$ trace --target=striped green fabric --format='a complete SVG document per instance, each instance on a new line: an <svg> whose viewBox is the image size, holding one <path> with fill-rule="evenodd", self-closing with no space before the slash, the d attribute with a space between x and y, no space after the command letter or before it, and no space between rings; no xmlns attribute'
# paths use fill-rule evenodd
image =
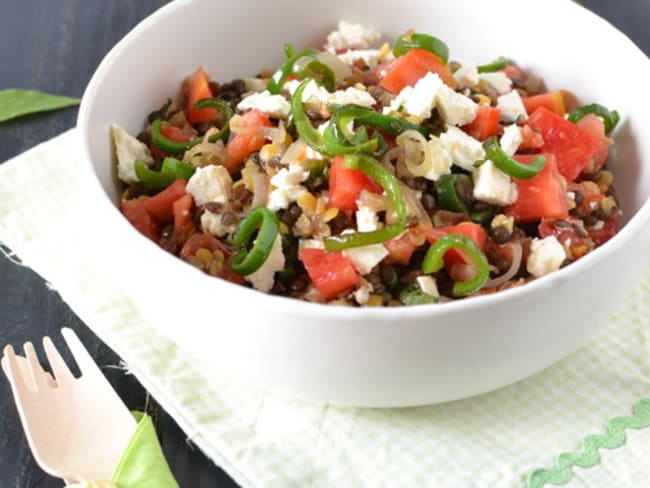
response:
<svg viewBox="0 0 650 488"><path fill-rule="evenodd" d="M85 173L78 170L82 165L77 133L74 129L0 166L0 239L28 265L48 280L84 321L123 358L132 373L175 418L191 440L244 487L487 487L551 486L557 482L569 487L646 487L650 478L650 431L641 416L625 429L614 418L635 416L634 407L650 401L650 268L617 312L587 344L557 364L524 381L478 397L434 406L399 409L340 408L289 398L235 380L220 370L204 370L185 353L160 335L154 325L147 322L119 284L110 255L98 260L91 243L93 214L81 189ZM591 449L588 461L561 465L562 474L555 473L558 455L569 452L579 457L594 436L607 435L613 424L618 433L601 449ZM86 232L77 232L79 222L83 220Z"/></svg>

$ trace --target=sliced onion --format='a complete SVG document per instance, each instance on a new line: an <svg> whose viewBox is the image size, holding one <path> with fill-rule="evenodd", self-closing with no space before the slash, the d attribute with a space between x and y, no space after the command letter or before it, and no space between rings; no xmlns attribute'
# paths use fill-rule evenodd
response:
<svg viewBox="0 0 650 488"><path fill-rule="evenodd" d="M495 288L502 285L514 277L519 270L522 260L523 250L520 242L511 242L510 245L512 252L512 258L509 269L501 275L493 279L488 280L484 286L484 288Z"/></svg>
<svg viewBox="0 0 650 488"><path fill-rule="evenodd" d="M404 154L403 161L406 168L412 176L421 177L430 172L433 167L433 157L430 146L425 138L420 132L413 130L407 130L400 134L396 139L396 144L404 149Z"/></svg>
<svg viewBox="0 0 650 488"><path fill-rule="evenodd" d="M255 208L258 206L267 204L269 192L269 182L268 178L266 174L262 172L256 172L252 175L253 185L253 197L251 205L251 208Z"/></svg>
<svg viewBox="0 0 650 488"><path fill-rule="evenodd" d="M418 226L426 228L432 228L432 221L428 214L422 205L420 200L414 190L409 187L401 181L399 181L401 191L407 206L409 216L414 216L418 222Z"/></svg>
<svg viewBox="0 0 650 488"><path fill-rule="evenodd" d="M328 51L323 51L316 55L314 58L329 68L333 73L335 77L335 82L338 83L348 78L352 75L352 69L334 54Z"/></svg>

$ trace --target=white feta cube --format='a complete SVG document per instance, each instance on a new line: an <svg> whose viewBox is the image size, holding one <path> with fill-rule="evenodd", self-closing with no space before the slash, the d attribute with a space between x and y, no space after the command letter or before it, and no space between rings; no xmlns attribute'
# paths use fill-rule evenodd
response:
<svg viewBox="0 0 650 488"><path fill-rule="evenodd" d="M452 125L462 125L470 123L475 119L478 109L478 105L468 97L455 91L445 84L442 84L438 91L436 105L441 116L446 123Z"/></svg>
<svg viewBox="0 0 650 488"><path fill-rule="evenodd" d="M500 95L505 94L511 91L512 85L512 81L505 73L501 72L488 72L484 73L479 73L479 78L484 81L493 89Z"/></svg>
<svg viewBox="0 0 650 488"><path fill-rule="evenodd" d="M365 205L359 201L357 201L357 207L358 209L355 214L356 217L357 229L360 232L367 232L376 230L380 228L380 225L378 217L375 211L369 207Z"/></svg>
<svg viewBox="0 0 650 488"><path fill-rule="evenodd" d="M235 231L237 224L236 222L225 226L222 222L222 215L207 210L202 213L200 221L203 232L209 234L221 237L231 234Z"/></svg>
<svg viewBox="0 0 650 488"><path fill-rule="evenodd" d="M479 83L480 79L476 63L468 63L463 65L454 72L453 76L457 83L460 89L469 88L473 88Z"/></svg>
<svg viewBox="0 0 650 488"><path fill-rule="evenodd" d="M327 37L326 48L332 50L339 50L347 48L368 49L377 41L382 37L379 33L369 28L357 23L352 23L344 21L340 21L338 25L338 30L331 32Z"/></svg>
<svg viewBox="0 0 650 488"><path fill-rule="evenodd" d="M271 117L286 119L291 111L291 104L281 95L273 95L267 90L258 93L254 92L242 99L237 106L237 109L241 111L246 111L256 109Z"/></svg>
<svg viewBox="0 0 650 488"><path fill-rule="evenodd" d="M355 268L362 276L367 274L388 255L388 250L381 244L373 244L354 248L347 249L342 253L349 259Z"/></svg>
<svg viewBox="0 0 650 488"><path fill-rule="evenodd" d="M134 183L139 181L135 172L135 164L136 160L141 160L145 165L150 166L154 161L146 145L134 137L127 133L125 129L117 125L111 125L110 130L115 146L117 161L117 174L119 179L126 183Z"/></svg>
<svg viewBox="0 0 650 488"><path fill-rule="evenodd" d="M429 72L426 75L419 79L413 87L409 86L404 87L388 107L384 108L383 113L387 114L405 112L419 121L425 120L431 116L431 112L435 106L438 98L438 93L445 85L437 74Z"/></svg>
<svg viewBox="0 0 650 488"><path fill-rule="evenodd" d="M320 86L312 79L306 86L303 92L302 98L302 102L316 105L327 104L329 103L330 94L324 87ZM287 82L283 85L283 89L293 96L298 87L303 81L293 79Z"/></svg>
<svg viewBox="0 0 650 488"><path fill-rule="evenodd" d="M510 156L514 155L523 141L522 129L515 124L513 124L505 127L504 131L500 139L500 145L503 150Z"/></svg>
<svg viewBox="0 0 650 488"><path fill-rule="evenodd" d="M376 67L379 63L382 53L379 49L357 49L355 50L349 50L338 55L339 59L348 65L354 65L356 62L361 61L371 69Z"/></svg>
<svg viewBox="0 0 650 488"><path fill-rule="evenodd" d="M244 278L251 283L255 289L265 292L270 291L273 286L275 278L275 273L283 270L285 265L285 257L282 250L282 239L280 235L278 235L274 242L270 253L266 260L259 269Z"/></svg>
<svg viewBox="0 0 650 488"><path fill-rule="evenodd" d="M300 183L308 179L310 173L298 164L290 164L288 168L281 168L269 181L274 188L270 193L268 199L267 206L270 210L275 211L288 208L289 204L296 201L299 195L307 190Z"/></svg>
<svg viewBox="0 0 650 488"><path fill-rule="evenodd" d="M432 135L428 142L431 153L432 161L432 167L423 177L432 181L437 181L442 175L451 173L452 158L442 144L439 138Z"/></svg>
<svg viewBox="0 0 650 488"><path fill-rule="evenodd" d="M421 291L426 294L436 299L440 297L435 278L429 275L417 276L416 281Z"/></svg>
<svg viewBox="0 0 650 488"><path fill-rule="evenodd" d="M361 279L359 284L357 288L354 292L353 295L356 302L361 305L366 304L370 298L370 294L374 291L373 285L365 279Z"/></svg>
<svg viewBox="0 0 650 488"><path fill-rule="evenodd" d="M350 87L345 90L338 90L329 95L329 104L338 104L342 105L347 104L353 104L368 107L373 107L377 102L371 94L364 90L353 87Z"/></svg>
<svg viewBox="0 0 650 488"><path fill-rule="evenodd" d="M474 162L485 159L485 151L480 141L472 137L457 127L452 125L447 125L445 133L441 133L439 138L443 147L450 156L454 164L468 171L474 171Z"/></svg>
<svg viewBox="0 0 650 488"><path fill-rule="evenodd" d="M517 90L513 90L508 93L497 98L497 107L500 111L500 120L507 123L512 123L517 122L520 118L523 120L527 119L527 113L520 95Z"/></svg>
<svg viewBox="0 0 650 488"><path fill-rule="evenodd" d="M527 261L527 269L530 274L536 277L540 277L560 268L567 256L564 248L559 242L555 236L549 236L542 239L535 238L531 243L530 252Z"/></svg>
<svg viewBox="0 0 650 488"><path fill-rule="evenodd" d="M186 189L187 193L191 194L195 201L196 205L203 205L209 202L227 203L231 194L233 181L228 171L224 166L218 165L210 165L197 168L188 181Z"/></svg>
<svg viewBox="0 0 650 488"><path fill-rule="evenodd" d="M505 206L515 202L518 194L516 185L511 180L509 176L500 170L493 164L491 160L486 160L479 168L474 171L473 176L474 184L473 195L475 199L491 204L501 206Z"/></svg>

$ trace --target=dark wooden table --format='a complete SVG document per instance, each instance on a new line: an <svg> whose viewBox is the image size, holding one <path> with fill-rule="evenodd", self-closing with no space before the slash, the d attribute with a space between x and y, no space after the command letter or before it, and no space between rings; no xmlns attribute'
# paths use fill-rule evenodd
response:
<svg viewBox="0 0 650 488"><path fill-rule="evenodd" d="M163 0L65 0L49 1L27 0L0 0L0 88L27 88L80 97L95 68L110 48L140 20L167 1ZM85 326L55 292L48 289L39 276L0 255L0 347L8 343L16 345L51 334L60 345L59 327L68 326L74 329L100 365L117 365L120 359ZM136 380L119 369L104 368L107 377L130 408L142 410L147 402L157 422L158 433L168 462L182 487L237 487L235 483L196 448L187 443L185 436L171 417L146 398L146 393ZM25 440L7 382L0 377L0 487L61 487L61 482L44 474L34 462ZM0 162L7 159L74 126L77 110L73 108L57 112L27 117L0 125ZM582 3L606 18L632 38L646 53L650 53L650 7L647 0L586 0ZM621 69L621 82L627 74L625 67L616 67L615 53L603 53L603 69ZM552 26L542 26L538 35L552 35ZM587 45L590 40L576 37Z"/></svg>

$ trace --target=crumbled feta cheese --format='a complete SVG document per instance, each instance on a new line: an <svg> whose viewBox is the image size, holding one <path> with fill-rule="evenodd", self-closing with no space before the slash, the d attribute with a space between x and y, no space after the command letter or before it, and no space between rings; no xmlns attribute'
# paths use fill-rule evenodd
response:
<svg viewBox="0 0 650 488"><path fill-rule="evenodd" d="M558 270L566 258L566 253L563 246L559 242L555 236L549 236L542 239L535 238L531 243L530 249L530 253L527 260L527 271L536 277L540 277L553 271Z"/></svg>
<svg viewBox="0 0 650 488"><path fill-rule="evenodd" d="M234 232L236 228L237 224L236 222L225 226L222 222L222 215L207 210L202 213L200 223L201 223L201 227L204 233L211 234L219 237L223 237Z"/></svg>
<svg viewBox="0 0 650 488"><path fill-rule="evenodd" d="M257 109L267 115L276 118L287 118L291 110L291 104L281 95L273 95L267 90L258 93L254 92L242 99L237 106L237 110L244 111Z"/></svg>
<svg viewBox="0 0 650 488"><path fill-rule="evenodd" d="M427 275L417 276L416 281L422 292L432 297L436 298L440 297L436 281L432 276Z"/></svg>
<svg viewBox="0 0 650 488"><path fill-rule="evenodd" d="M500 170L493 164L491 160L486 160L473 174L474 185L473 194L474 198L481 201L499 206L503 206L511 204L517 199L517 187L511 180L509 176Z"/></svg>
<svg viewBox="0 0 650 488"><path fill-rule="evenodd" d="M358 304L362 305L367 303L370 297L370 295L374 290L373 285L366 280L362 278L357 288L353 294L354 298Z"/></svg>
<svg viewBox="0 0 650 488"><path fill-rule="evenodd" d="M442 175L451 173L452 159L443 146L439 138L432 135L428 143L431 151L432 163L432 167L423 177L432 181L437 181Z"/></svg>
<svg viewBox="0 0 650 488"><path fill-rule="evenodd" d="M364 246L346 249L343 253L351 262L354 267L362 276L367 274L388 255L388 250L381 244L373 244Z"/></svg>
<svg viewBox="0 0 650 488"><path fill-rule="evenodd" d="M141 160L149 167L154 161L146 145L126 132L122 127L115 125L111 125L110 130L115 146L117 161L117 173L120 180L126 183L134 183L139 181L135 172L135 160Z"/></svg>
<svg viewBox="0 0 650 488"><path fill-rule="evenodd" d="M383 109L383 114L397 113L404 111L409 115L415 118L419 121L429 118L432 110L436 104L438 94L444 84L438 75L430 72L419 79L413 87L406 85L389 105Z"/></svg>
<svg viewBox="0 0 650 488"><path fill-rule="evenodd" d="M371 94L364 90L353 87L350 87L345 90L338 90L328 96L329 104L354 104L366 107L373 107L377 102Z"/></svg>
<svg viewBox="0 0 650 488"><path fill-rule="evenodd" d="M203 205L209 202L227 203L231 193L233 181L228 171L224 166L218 165L210 165L197 168L195 172L188 181L186 191L193 196L196 205Z"/></svg>
<svg viewBox="0 0 650 488"><path fill-rule="evenodd" d="M322 240L318 239L300 239L299 242L299 249L324 249L324 243Z"/></svg>
<svg viewBox="0 0 650 488"><path fill-rule="evenodd" d="M270 193L268 199L267 206L270 210L275 211L288 208L289 204L296 201L299 195L308 190L299 184L308 179L310 173L298 164L290 164L288 168L281 168L270 180L271 185L275 187Z"/></svg>
<svg viewBox="0 0 650 488"><path fill-rule="evenodd" d="M302 103L316 104L328 104L329 102L330 93L323 87L318 85L313 79L306 86L303 92L302 99ZM283 89L287 91L292 97L302 81L293 79L287 82L283 85Z"/></svg>
<svg viewBox="0 0 650 488"><path fill-rule="evenodd" d="M443 147L449 154L454 164L468 171L474 171L474 162L485 159L485 151L480 141L472 137L457 127L450 125L446 125L446 132L440 134L440 141Z"/></svg>
<svg viewBox="0 0 650 488"><path fill-rule="evenodd" d="M523 137L521 129L516 124L512 124L505 127L503 134L500 139L500 145L503 150L510 156L514 155L523 141Z"/></svg>
<svg viewBox="0 0 650 488"><path fill-rule="evenodd" d="M462 125L470 123L475 119L478 109L478 105L468 97L455 91L445 84L442 84L438 91L436 105L440 114L447 124L454 125Z"/></svg>
<svg viewBox="0 0 650 488"><path fill-rule="evenodd" d="M497 107L500 111L500 117L502 122L512 123L517 122L520 118L524 121L527 117L527 113L518 90L513 90L508 93L497 98Z"/></svg>
<svg viewBox="0 0 650 488"><path fill-rule="evenodd" d="M372 69L378 65L382 55L382 51L378 49L359 49L355 50L349 50L343 53L338 54L338 58L345 63L349 65L354 65L356 62L361 61L367 66Z"/></svg>
<svg viewBox="0 0 650 488"><path fill-rule="evenodd" d="M511 90L512 86L512 82L505 73L501 72L488 72L484 73L479 73L479 78L484 81L493 89L500 95L507 93Z"/></svg>
<svg viewBox="0 0 650 488"><path fill-rule="evenodd" d="M380 39L381 35L377 32L360 24L351 23L344 21L340 21L338 25L338 30L331 32L327 37L327 42L325 46L327 49L336 50L348 48L367 49Z"/></svg>
<svg viewBox="0 0 650 488"><path fill-rule="evenodd" d="M452 74L457 83L460 89L467 88L473 88L479 83L480 79L476 64L474 63L468 63L463 65Z"/></svg>
<svg viewBox="0 0 650 488"><path fill-rule="evenodd" d="M357 230L360 232L364 232L373 231L379 229L380 225L378 217L375 211L368 206L365 205L359 201L357 201L357 209L355 216L356 216Z"/></svg>
<svg viewBox="0 0 650 488"><path fill-rule="evenodd" d="M259 269L244 278L251 283L255 289L265 292L270 291L273 286L274 282L275 273L283 270L285 266L285 257L282 251L282 239L280 235L278 235L274 242L269 255L266 260Z"/></svg>

